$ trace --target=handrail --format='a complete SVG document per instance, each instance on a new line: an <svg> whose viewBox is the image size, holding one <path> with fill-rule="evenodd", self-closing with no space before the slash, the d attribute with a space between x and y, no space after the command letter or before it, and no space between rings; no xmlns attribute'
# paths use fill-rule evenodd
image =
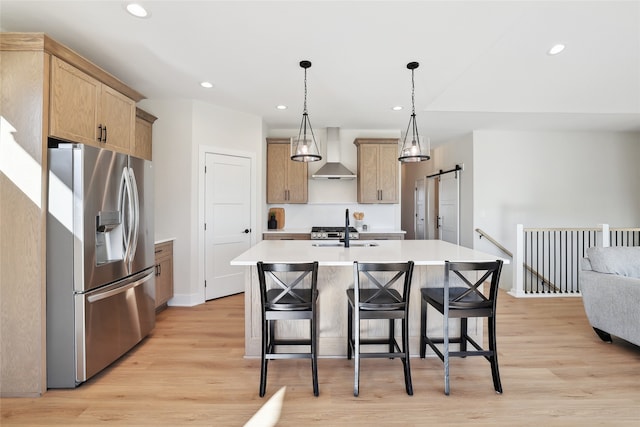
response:
<svg viewBox="0 0 640 427"><path fill-rule="evenodd" d="M557 288L555 284L541 274L531 266L525 263L524 266L527 270L544 283L552 289L557 290ZM513 254L507 249L502 245L481 229L475 229L480 234L480 238L484 237L509 256L513 258Z"/></svg>
<svg viewBox="0 0 640 427"><path fill-rule="evenodd" d="M503 252L508 255L508 256L513 258L513 253L511 252L506 248L489 235L481 229L477 228L476 227L476 232L480 233L480 238L484 237L490 242L493 244Z"/></svg>
<svg viewBox="0 0 640 427"><path fill-rule="evenodd" d="M538 279L542 281L542 283L546 285L551 289L555 291L559 289L556 285L528 264L525 263L524 266L528 271Z"/></svg>

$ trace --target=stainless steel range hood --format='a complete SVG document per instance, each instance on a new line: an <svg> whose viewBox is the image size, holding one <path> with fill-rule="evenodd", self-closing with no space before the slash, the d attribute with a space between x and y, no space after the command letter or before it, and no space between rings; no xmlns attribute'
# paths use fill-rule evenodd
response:
<svg viewBox="0 0 640 427"><path fill-rule="evenodd" d="M340 162L340 152L339 127L327 127L327 161L317 172L312 175L312 178L317 179L355 179L357 175L352 172Z"/></svg>

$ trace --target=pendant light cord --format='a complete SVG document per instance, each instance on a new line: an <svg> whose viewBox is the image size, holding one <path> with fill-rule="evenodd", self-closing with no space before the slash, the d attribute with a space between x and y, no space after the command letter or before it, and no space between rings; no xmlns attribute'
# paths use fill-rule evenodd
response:
<svg viewBox="0 0 640 427"><path fill-rule="evenodd" d="M307 114L307 70L305 67L304 72L304 99L303 110L303 114Z"/></svg>
<svg viewBox="0 0 640 427"><path fill-rule="evenodd" d="M412 97L411 95L412 103L412 116L416 117L415 116L415 93L414 74L414 69L412 69L411 71L412 93Z"/></svg>

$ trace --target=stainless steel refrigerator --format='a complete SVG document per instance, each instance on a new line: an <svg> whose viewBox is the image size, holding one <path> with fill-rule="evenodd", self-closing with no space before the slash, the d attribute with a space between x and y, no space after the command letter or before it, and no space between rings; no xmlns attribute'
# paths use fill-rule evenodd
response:
<svg viewBox="0 0 640 427"><path fill-rule="evenodd" d="M49 388L72 388L85 381L119 358L143 339L155 327L155 296L153 210L153 178L151 162L107 150L80 144L64 143L49 139L49 177L47 231L47 383Z"/></svg>

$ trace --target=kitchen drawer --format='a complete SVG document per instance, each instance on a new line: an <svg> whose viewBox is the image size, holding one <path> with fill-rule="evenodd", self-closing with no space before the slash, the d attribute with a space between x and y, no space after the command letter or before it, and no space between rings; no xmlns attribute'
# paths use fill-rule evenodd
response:
<svg viewBox="0 0 640 427"><path fill-rule="evenodd" d="M263 233L263 240L310 240L310 233Z"/></svg>

